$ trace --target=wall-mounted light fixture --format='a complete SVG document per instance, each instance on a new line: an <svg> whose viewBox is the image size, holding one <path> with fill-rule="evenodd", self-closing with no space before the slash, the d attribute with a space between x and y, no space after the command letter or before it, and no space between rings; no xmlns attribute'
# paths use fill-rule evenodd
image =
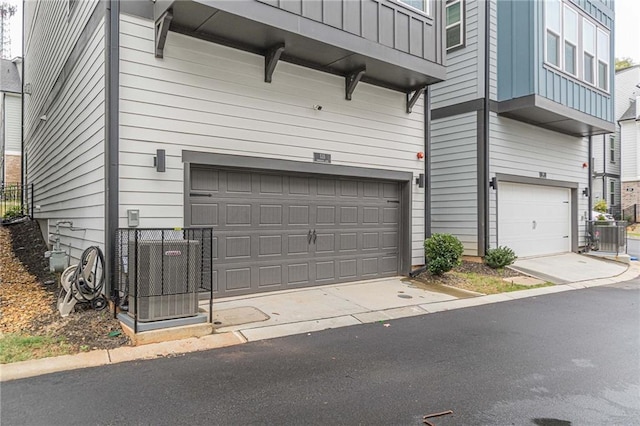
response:
<svg viewBox="0 0 640 426"><path fill-rule="evenodd" d="M497 182L496 177L492 177L489 183L489 187L495 190L497 189Z"/></svg>
<svg viewBox="0 0 640 426"><path fill-rule="evenodd" d="M425 184L425 175L424 173L420 173L416 179L416 184L417 184L419 188L424 188Z"/></svg>
<svg viewBox="0 0 640 426"><path fill-rule="evenodd" d="M582 192L582 195L586 197L589 197L589 188L587 187L585 187Z"/></svg>
<svg viewBox="0 0 640 426"><path fill-rule="evenodd" d="M154 158L154 165L156 168L157 172L165 172L166 170L166 165L165 150L163 149L158 149Z"/></svg>

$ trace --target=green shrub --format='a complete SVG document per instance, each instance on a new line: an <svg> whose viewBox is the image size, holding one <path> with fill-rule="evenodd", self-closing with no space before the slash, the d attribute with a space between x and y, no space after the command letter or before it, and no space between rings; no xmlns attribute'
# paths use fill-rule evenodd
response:
<svg viewBox="0 0 640 426"><path fill-rule="evenodd" d="M604 213L607 211L607 204L605 200L604 199L600 199L596 201L593 207L593 210L597 212Z"/></svg>
<svg viewBox="0 0 640 426"><path fill-rule="evenodd" d="M425 254L427 261L427 270L434 275L441 275L446 272L461 264L461 257L464 250L462 243L455 237L449 234L434 234L424 242Z"/></svg>
<svg viewBox="0 0 640 426"><path fill-rule="evenodd" d="M22 208L21 206L17 205L16 206L8 207L3 216L3 219L7 219L8 220L13 219L19 217L23 215Z"/></svg>
<svg viewBox="0 0 640 426"><path fill-rule="evenodd" d="M500 246L494 249L489 249L486 253L484 260L486 264L490 267L495 269L504 267L513 264L517 257L512 249L508 247L504 246Z"/></svg>

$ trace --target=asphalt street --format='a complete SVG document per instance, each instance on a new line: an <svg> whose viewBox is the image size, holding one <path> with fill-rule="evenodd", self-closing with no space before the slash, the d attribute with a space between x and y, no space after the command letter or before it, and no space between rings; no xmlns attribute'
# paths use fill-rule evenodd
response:
<svg viewBox="0 0 640 426"><path fill-rule="evenodd" d="M429 420L436 425L640 425L640 279L614 285L554 294L422 316L270 340L181 356L66 372L3 383L1 389L1 425L145 424L156 425L247 425L251 424L296 425L420 425L424 414L452 410L453 414Z"/></svg>

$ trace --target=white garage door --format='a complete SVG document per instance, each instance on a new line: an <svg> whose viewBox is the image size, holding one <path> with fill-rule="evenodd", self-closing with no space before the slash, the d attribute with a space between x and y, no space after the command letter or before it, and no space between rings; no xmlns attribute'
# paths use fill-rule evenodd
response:
<svg viewBox="0 0 640 426"><path fill-rule="evenodd" d="M567 252L571 251L571 189L545 186L521 184L504 182L499 184L498 191L498 237L499 245L511 247L519 257L542 255Z"/></svg>

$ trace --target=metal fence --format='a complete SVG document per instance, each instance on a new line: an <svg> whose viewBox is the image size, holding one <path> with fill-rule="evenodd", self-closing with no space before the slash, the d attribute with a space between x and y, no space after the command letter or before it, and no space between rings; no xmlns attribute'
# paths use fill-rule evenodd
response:
<svg viewBox="0 0 640 426"><path fill-rule="evenodd" d="M629 224L634 224L640 222L640 208L638 204L634 204L622 210L622 219Z"/></svg>
<svg viewBox="0 0 640 426"><path fill-rule="evenodd" d="M199 293L205 291L209 294L209 320L212 321L213 235L213 228L139 229L135 228L117 229L116 240L115 283L112 295L116 307L126 311L134 319L134 331L138 332L138 322L147 322L197 316Z"/></svg>
<svg viewBox="0 0 640 426"><path fill-rule="evenodd" d="M0 185L0 219L9 219L17 217L26 216L33 218L33 208L34 184L23 186L19 184L5 184Z"/></svg>
<svg viewBox="0 0 640 426"><path fill-rule="evenodd" d="M588 250L610 253L614 253L617 255L626 253L627 249L627 223L624 221L586 221L587 246Z"/></svg>

